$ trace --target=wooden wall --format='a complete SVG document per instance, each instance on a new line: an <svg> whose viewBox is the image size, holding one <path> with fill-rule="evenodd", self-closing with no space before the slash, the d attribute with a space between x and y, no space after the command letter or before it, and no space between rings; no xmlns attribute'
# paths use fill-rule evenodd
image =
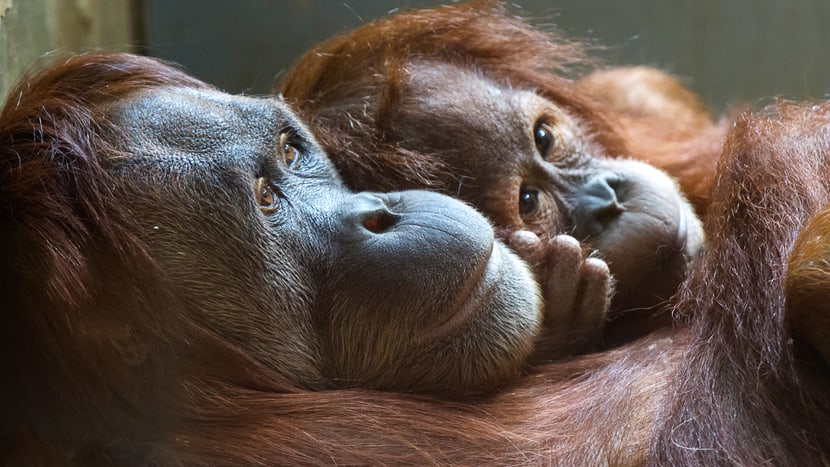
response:
<svg viewBox="0 0 830 467"><path fill-rule="evenodd" d="M100 48L119 50L133 50L138 39L139 28L137 20L141 18L138 1L124 0L0 0L0 101L4 100L10 86L44 54L56 54Z"/></svg>

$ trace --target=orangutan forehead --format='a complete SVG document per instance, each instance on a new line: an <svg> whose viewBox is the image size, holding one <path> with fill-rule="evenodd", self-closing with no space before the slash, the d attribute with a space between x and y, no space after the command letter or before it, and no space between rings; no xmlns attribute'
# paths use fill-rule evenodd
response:
<svg viewBox="0 0 830 467"><path fill-rule="evenodd" d="M282 102L276 99L263 99L230 95L215 91L173 87L150 89L133 95L113 105L108 113L108 117L121 131L125 138L125 150L137 154L188 154L221 156L224 152L230 155L241 148L271 150L276 147L279 132L288 127L301 133L306 132Z"/></svg>
<svg viewBox="0 0 830 467"><path fill-rule="evenodd" d="M442 96L457 92L459 96L468 94L471 89L478 95L485 96L490 100L495 102L504 99L503 93L508 90L474 68L464 67L449 63L426 61L414 61L407 64L406 84L410 89L425 97L431 94Z"/></svg>
<svg viewBox="0 0 830 467"><path fill-rule="evenodd" d="M403 88L407 98L418 103L416 107L430 114L448 115L455 121L478 121L483 126L490 125L505 129L508 125L525 124L531 126L540 119L568 128L574 137L583 137L576 121L563 106L538 94L537 89L512 86L508 83L501 83L473 68L448 63L420 62L415 61L407 66L406 84Z"/></svg>

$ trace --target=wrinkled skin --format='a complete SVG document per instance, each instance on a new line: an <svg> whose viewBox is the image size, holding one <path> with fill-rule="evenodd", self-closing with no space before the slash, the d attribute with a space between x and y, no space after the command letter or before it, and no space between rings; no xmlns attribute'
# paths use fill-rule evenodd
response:
<svg viewBox="0 0 830 467"><path fill-rule="evenodd" d="M180 285L179 294L201 321L249 349L264 362L311 387L364 386L418 390L456 388L461 391L489 388L517 373L540 326L535 285L524 264L495 239L490 225L476 212L451 198L416 191L385 194L351 194L339 186L330 166L311 136L280 102L232 97L215 92L173 88L147 91L113 104L107 116L124 135L116 148L134 156L109 162L108 168L129 184L118 185L118 195L143 227L151 253L165 273ZM245 286L227 288L228 273ZM467 337L483 333L493 336L490 342Z"/></svg>

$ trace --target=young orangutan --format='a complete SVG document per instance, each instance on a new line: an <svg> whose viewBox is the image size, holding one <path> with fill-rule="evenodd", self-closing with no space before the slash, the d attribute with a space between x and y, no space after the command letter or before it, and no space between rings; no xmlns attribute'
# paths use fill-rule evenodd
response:
<svg viewBox="0 0 830 467"><path fill-rule="evenodd" d="M612 310L626 312L627 326L619 322L612 328L626 339L667 323L667 316L653 317L682 281L689 261L701 245L702 235L695 212L669 176L649 165L631 159L640 158L679 170L703 212L706 201L700 194L708 184L723 129L714 126L694 96L665 74L639 87L651 92L651 104L612 100L610 96L636 93L634 82L604 87L601 72L574 83L557 72L585 61L578 44L543 34L497 7L477 2L389 16L323 42L302 56L282 78L276 90L307 119L348 185L359 190L431 189L460 198L483 212L513 249L532 262L544 287L549 327L561 335L562 348L552 353L572 352L594 343L602 330L604 310L567 307L558 297L582 296L585 280L570 271L558 274L557 266L579 261L574 240L567 242L560 234L571 235L600 253L617 282ZM692 177L678 161L682 159L701 161ZM676 115L689 125L669 126ZM663 125L664 131L646 131L651 125ZM572 252L561 253L564 244L571 245Z"/></svg>

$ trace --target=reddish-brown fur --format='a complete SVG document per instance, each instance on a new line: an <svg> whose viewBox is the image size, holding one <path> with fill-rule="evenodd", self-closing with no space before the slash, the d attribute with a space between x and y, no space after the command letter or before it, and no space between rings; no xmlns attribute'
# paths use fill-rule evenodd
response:
<svg viewBox="0 0 830 467"><path fill-rule="evenodd" d="M738 119L727 140L711 196L712 204L704 226L711 236L701 260L684 285L677 309L690 323L697 336L687 350L682 371L678 374L673 398L653 444L657 460L669 465L687 465L704 461L755 466L766 462L775 465L810 465L830 463L830 434L827 429L828 397L826 358L817 368L799 359L816 350L827 351L826 317L813 301L803 300L816 291L804 286L812 280L807 272L813 264L826 262L825 250L806 247L826 227L830 166L830 104L795 104L781 103L757 115L745 115ZM793 243L806 222L818 212L822 214L802 233L787 270L787 263ZM786 303L783 291L786 276L789 297L800 295L802 300Z"/></svg>
<svg viewBox="0 0 830 467"><path fill-rule="evenodd" d="M830 463L830 417L826 363L814 351L828 348L820 336L790 333L790 315L801 329L827 322L796 305L788 315L783 292L790 249L803 225L830 202L830 105L779 105L762 114L742 116L729 136L719 168L706 227L711 239L682 289L676 310L686 324L610 351L543 366L493 396L452 399L356 389L313 392L297 389L220 337L177 312L177 302L129 226L129 215L111 204L98 155L109 144L100 138L99 106L140 88L171 84L200 87L204 85L155 61L124 55L78 57L23 80L0 113L0 206L3 257L2 370L2 456L11 464L56 463L198 464L223 465L327 463L416 464L699 465L813 465ZM823 262L825 249L806 249L792 261ZM146 351L162 356L151 366L141 366ZM790 293L798 293L799 271L793 268ZM827 228L820 219L814 229Z"/></svg>

